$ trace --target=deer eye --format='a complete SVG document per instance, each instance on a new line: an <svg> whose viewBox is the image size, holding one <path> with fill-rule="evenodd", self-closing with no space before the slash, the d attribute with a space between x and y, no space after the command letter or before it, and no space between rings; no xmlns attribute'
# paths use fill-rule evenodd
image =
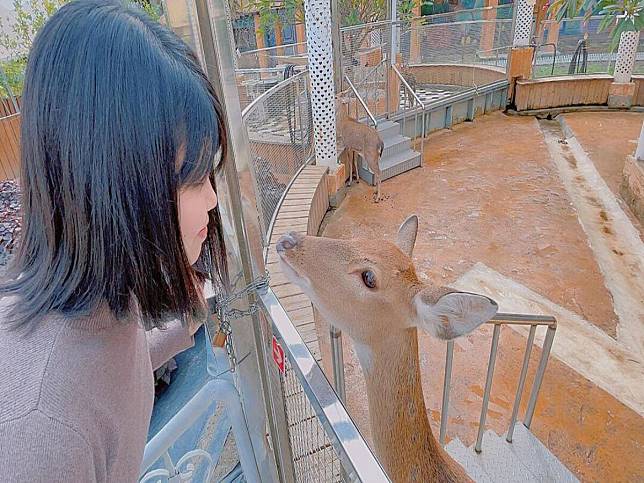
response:
<svg viewBox="0 0 644 483"><path fill-rule="evenodd" d="M376 278L374 273L370 270L364 270L361 275L363 282L368 288L372 288L372 289L376 287Z"/></svg>

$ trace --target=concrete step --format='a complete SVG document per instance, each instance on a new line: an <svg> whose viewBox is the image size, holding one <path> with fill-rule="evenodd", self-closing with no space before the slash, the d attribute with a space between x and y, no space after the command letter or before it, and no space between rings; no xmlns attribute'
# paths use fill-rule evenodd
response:
<svg viewBox="0 0 644 483"><path fill-rule="evenodd" d="M381 172L381 180L383 181L417 167L421 165L421 154L411 149L407 149L390 157L386 157L381 158L379 164ZM371 185L374 184L373 174L367 168L365 163L361 162L359 168L359 174L361 178Z"/></svg>
<svg viewBox="0 0 644 483"><path fill-rule="evenodd" d="M379 121L377 130L383 141L390 137L400 135L400 126L398 123L387 120Z"/></svg>
<svg viewBox="0 0 644 483"><path fill-rule="evenodd" d="M519 421L515 426L513 434L512 443L506 443L515 457L520 460L527 469L541 482L555 482L578 483L579 480L551 453L546 446L542 443ZM505 442L506 435L500 438Z"/></svg>
<svg viewBox="0 0 644 483"><path fill-rule="evenodd" d="M541 483L578 483L577 478L521 423L516 424L512 443L507 443L504 436L499 436L491 430L486 431L483 436L482 453L475 453L473 445L467 449L458 438L450 442L445 449L465 470L471 478L477 482L508 483L512 482Z"/></svg>
<svg viewBox="0 0 644 483"><path fill-rule="evenodd" d="M457 437L447 445L446 444L445 449L449 455L461 465L469 476L477 483L496 483L490 479L482 466L469 454L472 450L468 449Z"/></svg>
<svg viewBox="0 0 644 483"><path fill-rule="evenodd" d="M480 454L474 451L474 446L469 447L465 452L461 451L454 458L468 473L473 480L477 481L492 481L495 483L535 483L538 481L519 460L516 459L510 450L505 440L496 435L493 431L486 431L483 437L483 450ZM482 468L485 474L485 479L477 479L476 476L481 477L480 473L470 474L468 468Z"/></svg>
<svg viewBox="0 0 644 483"><path fill-rule="evenodd" d="M411 148L411 142L410 138L397 134L397 135L389 137L383 140L384 144L384 150L383 148L382 158L386 158L394 156L396 154L403 152Z"/></svg>

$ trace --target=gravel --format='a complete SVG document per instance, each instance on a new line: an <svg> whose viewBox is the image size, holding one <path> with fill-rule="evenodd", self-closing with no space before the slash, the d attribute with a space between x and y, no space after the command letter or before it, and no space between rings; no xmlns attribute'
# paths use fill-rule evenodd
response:
<svg viewBox="0 0 644 483"><path fill-rule="evenodd" d="M4 269L16 247L20 236L21 228L21 216L20 211L21 207L20 194L20 189L16 180L0 181L0 272Z"/></svg>

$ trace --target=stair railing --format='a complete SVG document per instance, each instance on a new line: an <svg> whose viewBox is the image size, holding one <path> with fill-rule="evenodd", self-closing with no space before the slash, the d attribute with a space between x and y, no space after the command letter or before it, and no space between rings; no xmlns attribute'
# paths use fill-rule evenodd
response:
<svg viewBox="0 0 644 483"><path fill-rule="evenodd" d="M554 338L557 323L556 318L549 316L526 315L499 313L487 323L494 325L481 412L475 450L480 453L482 449L482 443L497 353L501 326L506 325L517 325L530 326L524 357L513 407L511 419L506 438L507 442L512 442L513 431L516 423L526 379L532 349L536 331L538 326L545 326L546 330L542 351L531 390L525 417L523 423L526 427L530 428L543 378ZM439 440L441 444L445 443L448 416L450 387L454 347L454 341L448 341L447 346Z"/></svg>
<svg viewBox="0 0 644 483"><path fill-rule="evenodd" d="M385 57L381 61L368 71L364 77L360 79L352 79L348 74L344 74L343 79L349 87L342 92L351 91L358 101L363 105L367 107L367 111L371 114L371 120L383 119L387 117L386 101L388 80L387 69L387 58ZM356 118L358 118L356 111Z"/></svg>
<svg viewBox="0 0 644 483"><path fill-rule="evenodd" d="M421 141L420 147L421 159L421 165L424 152L424 140L426 135L425 124L425 115L424 111L425 107L421 99L395 65L392 65L391 68L401 85L402 97L399 101L397 108L393 111L398 113L396 117L402 116L402 134L411 138L413 143L419 136ZM413 131L409 133L406 128L406 120L413 114L414 118ZM418 115L420 114L422 119L419 133Z"/></svg>
<svg viewBox="0 0 644 483"><path fill-rule="evenodd" d="M378 124L377 120L370 110L366 103L354 85L351 81L348 76L345 75L344 78L348 85L350 90L355 97L357 102L362 108L366 114L367 118L371 121L376 129ZM358 114L357 109L357 104L353 107L355 107L355 118L360 120L364 118ZM351 104L348 108L351 109Z"/></svg>

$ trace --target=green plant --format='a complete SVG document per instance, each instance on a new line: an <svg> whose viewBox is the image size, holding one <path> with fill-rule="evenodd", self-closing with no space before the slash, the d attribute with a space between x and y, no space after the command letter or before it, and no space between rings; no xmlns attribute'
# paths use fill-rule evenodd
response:
<svg viewBox="0 0 644 483"><path fill-rule="evenodd" d="M249 6L259 14L259 32L269 31L279 23L304 23L304 7L303 0L252 0ZM340 12L341 26L350 26L378 21L384 19L386 11L386 0L338 0L338 8ZM434 0L398 0L398 19L403 20L410 20L414 15L414 9L419 5L432 5ZM234 16L238 15L238 0L229 0L229 7ZM278 6L282 13L278 14Z"/></svg>
<svg viewBox="0 0 644 483"><path fill-rule="evenodd" d="M0 73L0 97L7 97L9 94L5 81L17 97L21 94L28 54L36 34L49 18L63 5L70 0L13 0L13 8L16 18L10 24L7 18L0 17L0 47L9 53L9 60L0 61L0 67L4 76ZM162 12L161 5L153 0L126 0L128 4L141 9L157 22L161 18Z"/></svg>
<svg viewBox="0 0 644 483"><path fill-rule="evenodd" d="M599 0L596 5L599 15L603 17L599 27L599 33L609 28L611 32L611 50L613 50L618 46L622 32L633 31L641 31L644 27L644 1L640 0L625 0L621 1L609 0Z"/></svg>
<svg viewBox="0 0 644 483"><path fill-rule="evenodd" d="M10 93L6 84L8 84L12 94L19 97L22 93L22 89L26 64L26 57L23 56L17 59L13 59L5 61L0 61L0 98L4 97L8 97Z"/></svg>
<svg viewBox="0 0 644 483"><path fill-rule="evenodd" d="M622 33L628 31L641 31L644 27L644 0L553 0L548 10L549 14L559 22L566 18L575 18L583 12L586 22L594 14L603 17L598 28L599 32L609 29L611 37L611 50L615 49L619 43Z"/></svg>

